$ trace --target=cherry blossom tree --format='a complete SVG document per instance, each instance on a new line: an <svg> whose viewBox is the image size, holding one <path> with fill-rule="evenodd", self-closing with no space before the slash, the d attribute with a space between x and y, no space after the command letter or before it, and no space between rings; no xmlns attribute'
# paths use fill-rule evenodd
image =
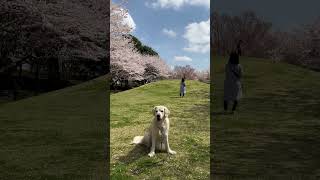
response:
<svg viewBox="0 0 320 180"><path fill-rule="evenodd" d="M185 65L187 66L175 66L172 72L172 78L179 79L183 78L188 79L196 80L197 78L196 70L192 67L189 65Z"/></svg>
<svg viewBox="0 0 320 180"><path fill-rule="evenodd" d="M139 53L135 47L131 36L129 36L131 29L128 25L124 23L123 19L128 16L128 11L120 5L115 3L111 2L110 9L110 56L111 72L111 76L119 76L111 78L114 80L117 79L117 81L123 80L130 81L143 81L144 79L145 68L147 67L147 64L150 64L157 69L157 72L159 72L159 76L168 77L169 69L166 63L158 56L143 55ZM118 67L113 69L112 67Z"/></svg>
<svg viewBox="0 0 320 180"><path fill-rule="evenodd" d="M198 70L200 71L196 71L196 75L198 80L202 82L210 83L210 70Z"/></svg>

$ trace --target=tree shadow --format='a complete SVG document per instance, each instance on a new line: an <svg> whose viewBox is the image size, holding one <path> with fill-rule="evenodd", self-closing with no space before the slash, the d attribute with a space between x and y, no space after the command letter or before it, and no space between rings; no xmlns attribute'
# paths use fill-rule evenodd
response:
<svg viewBox="0 0 320 180"><path fill-rule="evenodd" d="M157 150L154 152L158 155L155 156L158 158L152 158L148 157L149 150L150 149L143 145L135 145L133 149L130 152L123 156L119 157L119 161L123 164L127 165L132 164L131 171L132 174L136 175L150 171L150 169L159 167L165 165L165 163L168 159L169 158L170 160L170 155L165 156L157 154L163 152ZM134 163L137 162L136 164Z"/></svg>
<svg viewBox="0 0 320 180"><path fill-rule="evenodd" d="M148 154L150 150L147 146L139 144L133 146L135 147L126 154L127 155L121 156L120 156L118 160L122 163L129 164L134 162L138 160L143 157L148 157ZM162 154L166 154L166 152L161 150L156 150L155 153L157 154L161 153ZM153 164L157 164L161 161L156 161L158 162L152 162ZM160 160L163 161L163 160L164 159Z"/></svg>
<svg viewBox="0 0 320 180"><path fill-rule="evenodd" d="M142 157L147 156L148 150L148 148L146 146L138 144L139 145L134 145L134 148L127 153L126 155L122 156L119 157L119 161L123 163L131 163L141 158Z"/></svg>

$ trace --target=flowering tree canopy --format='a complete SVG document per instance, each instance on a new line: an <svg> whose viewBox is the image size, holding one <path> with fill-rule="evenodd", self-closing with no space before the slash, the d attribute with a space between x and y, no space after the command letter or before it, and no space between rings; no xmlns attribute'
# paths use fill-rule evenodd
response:
<svg viewBox="0 0 320 180"><path fill-rule="evenodd" d="M150 70L150 66L153 66L159 74L157 75L160 77L167 77L169 73L169 68L165 62L158 56L144 55L138 52L130 35L131 28L122 21L128 15L128 11L124 8L117 4L111 2L110 9L110 55L111 73L113 81L127 80L130 81L141 81L145 79L144 75L145 75L146 68Z"/></svg>

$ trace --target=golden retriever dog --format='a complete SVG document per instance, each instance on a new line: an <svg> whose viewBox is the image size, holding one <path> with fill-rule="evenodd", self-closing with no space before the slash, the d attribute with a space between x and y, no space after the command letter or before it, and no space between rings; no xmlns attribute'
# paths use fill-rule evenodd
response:
<svg viewBox="0 0 320 180"><path fill-rule="evenodd" d="M153 110L154 117L151 124L149 128L146 132L144 136L137 136L133 138L132 144L143 144L150 148L150 151L148 155L149 157L153 157L155 155L155 151L165 151L170 154L176 154L176 152L170 149L169 142L169 120L168 115L169 117L170 111L164 106L155 106Z"/></svg>

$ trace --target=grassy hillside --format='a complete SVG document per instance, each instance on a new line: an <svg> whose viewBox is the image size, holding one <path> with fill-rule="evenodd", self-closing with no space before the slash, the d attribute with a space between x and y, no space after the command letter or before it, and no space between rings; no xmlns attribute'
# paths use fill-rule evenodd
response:
<svg viewBox="0 0 320 180"><path fill-rule="evenodd" d="M292 177L305 179L309 176L320 176L320 73L301 68L296 66L283 63L273 63L267 60L241 57L240 60L244 70L243 82L244 90L244 95L237 112L233 115L223 115L223 92L224 68L227 58L217 57L213 57L212 61L213 75L212 91L211 98L212 108L211 113L213 120L211 130L213 149L214 154L212 163L215 177L223 179L229 176L256 179L257 176L263 177L286 178Z"/></svg>
<svg viewBox="0 0 320 180"><path fill-rule="evenodd" d="M179 80L164 80L142 86L134 89L111 95L111 168L112 179L208 179L210 174L209 167L209 129L209 85L196 81L186 81L187 91L186 97L182 98L179 97ZM151 158L147 156L149 150L143 146L129 145L135 135L143 135L145 130L150 124L153 116L151 111L155 105L166 105L171 112L170 117L170 134L169 139L171 148L178 154L171 156L166 153L156 153L155 157Z"/></svg>
<svg viewBox="0 0 320 180"><path fill-rule="evenodd" d="M6 104L0 104L0 179L60 179L105 179L105 171L106 165L104 152L105 144L107 99L106 82L105 78L102 77L86 83L34 97Z"/></svg>

